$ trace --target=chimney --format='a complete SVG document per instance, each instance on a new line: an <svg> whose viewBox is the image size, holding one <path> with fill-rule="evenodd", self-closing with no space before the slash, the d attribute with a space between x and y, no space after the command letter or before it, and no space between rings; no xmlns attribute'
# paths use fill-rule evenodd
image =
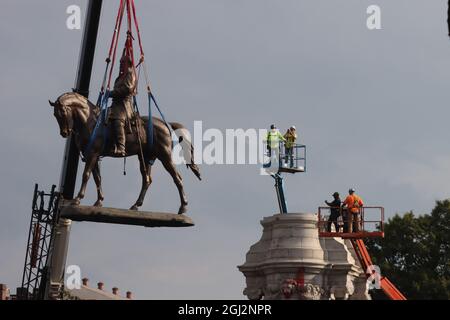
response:
<svg viewBox="0 0 450 320"><path fill-rule="evenodd" d="M132 294L132 292L131 291L127 291L126 294L126 298L129 299L133 299Z"/></svg>
<svg viewBox="0 0 450 320"><path fill-rule="evenodd" d="M112 293L115 295L119 295L118 294L119 289L117 287L113 287L112 289Z"/></svg>
<svg viewBox="0 0 450 320"><path fill-rule="evenodd" d="M99 290L103 290L104 286L104 283L102 282L98 282L97 286Z"/></svg>
<svg viewBox="0 0 450 320"><path fill-rule="evenodd" d="M4 284L0 284L0 300L9 300L10 297L9 292L9 291L8 287Z"/></svg>
<svg viewBox="0 0 450 320"><path fill-rule="evenodd" d="M88 286L89 279L88 278L84 278L83 277L82 282L84 286Z"/></svg>

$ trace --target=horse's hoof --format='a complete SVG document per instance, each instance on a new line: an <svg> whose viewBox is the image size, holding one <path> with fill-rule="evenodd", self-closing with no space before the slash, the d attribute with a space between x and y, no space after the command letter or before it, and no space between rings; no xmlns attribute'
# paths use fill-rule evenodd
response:
<svg viewBox="0 0 450 320"><path fill-rule="evenodd" d="M186 212L187 212L187 207L186 206L182 206L182 208L181 206L178 212L178 214L182 214Z"/></svg>
<svg viewBox="0 0 450 320"><path fill-rule="evenodd" d="M70 203L70 205L75 206L81 205L80 204L80 199L78 198L73 199Z"/></svg>
<svg viewBox="0 0 450 320"><path fill-rule="evenodd" d="M137 205L133 205L130 209L130 210L137 211L138 211L138 206Z"/></svg>
<svg viewBox="0 0 450 320"><path fill-rule="evenodd" d="M96 201L94 205L94 207L102 207L103 206L102 201Z"/></svg>

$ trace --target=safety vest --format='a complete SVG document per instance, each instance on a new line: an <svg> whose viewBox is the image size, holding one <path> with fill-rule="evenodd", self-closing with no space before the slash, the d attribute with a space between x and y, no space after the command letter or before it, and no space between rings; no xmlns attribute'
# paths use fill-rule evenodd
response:
<svg viewBox="0 0 450 320"><path fill-rule="evenodd" d="M347 206L349 210L353 213L358 213L361 207L364 205L362 199L358 196L355 194L351 195L348 195L344 202Z"/></svg>
<svg viewBox="0 0 450 320"><path fill-rule="evenodd" d="M279 146L279 142L281 141L285 141L285 139L281 133L277 130L274 131L270 130L267 134L267 142L271 148L278 148Z"/></svg>
<svg viewBox="0 0 450 320"><path fill-rule="evenodd" d="M290 148L294 146L297 139L297 134L289 131L284 135L285 140L286 138L286 142L285 144L286 148Z"/></svg>

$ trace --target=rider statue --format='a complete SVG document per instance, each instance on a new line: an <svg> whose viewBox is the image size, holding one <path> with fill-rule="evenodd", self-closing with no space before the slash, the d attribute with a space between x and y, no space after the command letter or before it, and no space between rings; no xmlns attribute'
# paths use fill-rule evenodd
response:
<svg viewBox="0 0 450 320"><path fill-rule="evenodd" d="M120 73L114 84L114 87L111 96L113 100L111 107L109 119L112 121L114 137L114 147L112 151L114 156L126 156L125 143L126 145L126 134L125 129L127 121L129 126L129 122L133 115L133 97L136 92L136 75L133 67L131 58L128 55L124 54L120 61Z"/></svg>

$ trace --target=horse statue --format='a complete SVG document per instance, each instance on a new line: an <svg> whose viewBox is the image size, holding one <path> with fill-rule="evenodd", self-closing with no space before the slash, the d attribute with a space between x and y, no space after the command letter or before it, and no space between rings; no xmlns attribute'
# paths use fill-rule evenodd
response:
<svg viewBox="0 0 450 320"><path fill-rule="evenodd" d="M104 199L101 184L101 176L98 160L102 157L114 157L111 148L112 139L111 134L112 130L108 126L106 131L102 130L106 124L100 124L100 130L107 134L98 133L91 139L97 120L101 115L100 108L78 93L64 93L54 102L49 101L60 129L60 135L65 139L72 134L79 149L84 155L85 166L82 178L82 183L78 195L73 201L73 205L79 205L85 194L87 183L92 172L97 190L97 200L93 206L101 207ZM126 157L138 155L142 180L142 187L137 201L131 206L130 210L137 210L142 206L147 190L152 182L151 175L152 164L156 159L160 160L164 167L171 176L178 189L181 203L178 213L183 215L187 210L187 199L183 188L182 179L172 160L173 143L171 133L165 122L157 118L152 117L153 129L153 144L149 147L147 136L148 117L132 119L135 126L131 125L126 135ZM172 122L169 124L178 138L182 148L187 167L191 169L197 178L201 180L199 168L194 162L194 149L183 125Z"/></svg>

